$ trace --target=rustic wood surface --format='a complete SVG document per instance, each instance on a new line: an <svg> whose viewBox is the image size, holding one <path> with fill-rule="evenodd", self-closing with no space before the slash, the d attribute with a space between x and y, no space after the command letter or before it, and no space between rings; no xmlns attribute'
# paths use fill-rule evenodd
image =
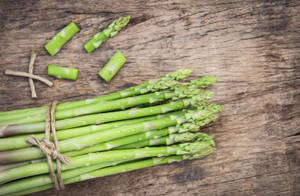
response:
<svg viewBox="0 0 300 196"><path fill-rule="evenodd" d="M116 91L154 78L182 67L194 69L191 79L203 75L213 75L218 77L219 81L212 89L218 93L213 101L223 104L224 108L219 121L202 130L215 136L218 149L216 153L202 160L187 161L175 164L154 167L69 185L60 194L53 190L37 193L33 195L219 195L300 195L300 30L300 3L296 0L233 0L171 0L167 1L159 0L125 0L121 1L99 0L84 1L78 0L67 1L59 0L46 1L24 0L20 1L0 0L0 111L42 105L54 100L62 102L82 99ZM128 26L115 37L110 39L94 52L87 55L82 46L89 38L116 18L128 14L132 16L132 20ZM16 70L27 71L31 50L40 50L33 73L46 77L54 82L54 88L49 88L39 82L35 82L39 99L31 99L28 79L3 75L3 70L8 68ZM82 29L56 56L52 57L42 48L49 39L73 19ZM127 63L108 85L96 73L117 49L121 50L128 59ZM81 68L77 82L54 79L46 75L47 64L56 64Z"/></svg>

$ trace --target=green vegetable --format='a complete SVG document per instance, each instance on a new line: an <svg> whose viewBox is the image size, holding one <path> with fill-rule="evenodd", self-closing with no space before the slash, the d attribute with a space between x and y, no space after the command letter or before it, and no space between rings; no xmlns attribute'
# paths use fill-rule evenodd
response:
<svg viewBox="0 0 300 196"><path fill-rule="evenodd" d="M103 78L106 82L109 82L115 75L124 64L126 61L126 59L120 51L117 51L110 59L106 65L98 72L99 76Z"/></svg>
<svg viewBox="0 0 300 196"><path fill-rule="evenodd" d="M181 142L186 142L191 141L197 138L204 138L204 136L209 137L211 137L207 135L202 133L195 133L187 132L183 133L174 133L167 136L150 139L149 138L145 140L136 142L134 143L130 143L126 145L122 145L122 146L116 148L117 150L124 149L140 148L148 146L149 146L170 145Z"/></svg>
<svg viewBox="0 0 300 196"><path fill-rule="evenodd" d="M121 29L127 25L130 19L130 16L126 16L128 17L121 17L112 22L109 26L104 29L103 31L96 34L84 45L84 47L88 53L92 52L93 51L97 48L104 42L109 38L115 36Z"/></svg>
<svg viewBox="0 0 300 196"><path fill-rule="evenodd" d="M149 139L160 138L160 137L180 131L192 131L192 129L197 131L199 127L195 125L195 127L191 126L187 127L180 127L182 126L174 127L170 127L158 130L155 130L129 136L105 142L88 147L81 150L72 151L65 154L67 156L76 156L85 154L93 152L98 152L113 149L115 148L120 149L125 149L123 148L116 148L123 145L129 145L134 143L138 141ZM144 147L146 146L141 146Z"/></svg>
<svg viewBox="0 0 300 196"><path fill-rule="evenodd" d="M198 104L196 105L202 104L206 101L213 96L213 93L204 91L202 95L192 97L192 98L169 103L156 106L141 108L135 108L122 111L111 112L95 114L88 115L82 116L66 119L56 121L56 129L59 130L66 129L94 124L98 124L120 120L131 119L139 117L148 116L164 113L181 109L188 106L192 104ZM0 134L4 136L28 133L36 133L44 131L45 124L43 121L38 123L19 124L5 125L1 124L2 128L0 126Z"/></svg>
<svg viewBox="0 0 300 196"><path fill-rule="evenodd" d="M58 52L59 52L62 46L67 42L80 30L74 22L72 22L69 24L64 28L49 41L45 46L45 48L51 56L53 56Z"/></svg>
<svg viewBox="0 0 300 196"><path fill-rule="evenodd" d="M59 140L60 152L63 153L82 149L99 143L108 141L127 136L149 131L151 130L160 129L176 125L180 127L185 128L192 126L194 127L194 124L198 124L202 126L207 123L205 119L208 119L208 117L222 110L221 106L213 104L209 104L211 105L204 106L200 109L196 111L188 111L184 114L174 115L156 120L138 123L115 128L82 136L77 137L60 141ZM28 147L30 148L18 149L20 150L4 151L0 152L0 164L7 164L29 160L38 159L44 157L44 156L38 148L34 147Z"/></svg>
<svg viewBox="0 0 300 196"><path fill-rule="evenodd" d="M212 139L208 141L196 141L192 143L184 143L176 145L157 147L140 148L136 149L120 150L109 151L98 153L92 153L85 155L74 157L72 157L72 162L70 165L62 164L61 169L62 171L79 167L96 164L114 161L121 161L151 157L157 157L175 155L194 154L198 154L209 149L214 148L214 143ZM4 171L0 173L0 184L6 183L14 180L22 178L36 175L40 174L49 173L49 167L47 162L42 162L38 163L34 163L14 168Z"/></svg>
<svg viewBox="0 0 300 196"><path fill-rule="evenodd" d="M68 139L84 135L101 131L126 125L128 125L146 121L154 120L169 116L170 115L174 115L179 114L184 112L173 112L164 115L160 115L145 117L134 119L119 121L108 123L97 125L92 125L81 127L62 130L58 131L56 134L57 139L60 140ZM26 140L27 137L33 135L31 134L23 134L23 135L4 138L0 138L0 151L9 150L19 149L22 148L29 147L30 145ZM41 139L46 135L43 133L39 134L34 134L34 136L40 139Z"/></svg>
<svg viewBox="0 0 300 196"><path fill-rule="evenodd" d="M80 101L59 104L56 108L56 113L61 112L68 112L67 110L74 108L75 110L81 106L87 106L96 103L103 104L103 101L107 101L120 99L137 95L144 94L150 92L154 92L166 89L172 89L175 85L179 84L173 80L178 80L184 78L190 74L190 70L185 69L181 69L176 72L172 73L160 78L155 80L151 80L143 84L133 87L114 93L98 97L93 99L89 99ZM15 119L14 117L15 113L7 112L1 112L4 114L0 117L0 136L8 136L7 134L21 134L24 132L13 131L15 132L6 131L10 129L6 125L14 125L15 128L18 127L22 130L24 130L21 124L39 122L45 121L45 113L48 108L44 107L38 109L32 108L32 112L29 110L25 110L24 115L20 118ZM12 120L1 121L2 116L7 116L8 118L12 118ZM6 130L5 134L1 134L1 125L3 130ZM40 113L35 113L35 111L40 111ZM21 109L19 113L23 113ZM27 133L26 131L23 133Z"/></svg>
<svg viewBox="0 0 300 196"><path fill-rule="evenodd" d="M10 183L1 187L0 188L0 195L3 195L12 193L18 191L25 190L31 187L35 187L50 184L52 184L52 181L49 175L40 175L38 176L37 176L25 179L19 180L15 182ZM66 179L74 177L92 171L110 166L114 166L114 165L127 161L111 161L113 162L108 162L97 164L90 166L73 169L67 171L63 171L61 174L63 179Z"/></svg>
<svg viewBox="0 0 300 196"><path fill-rule="evenodd" d="M62 79L77 80L78 74L79 73L78 69L74 68L62 67L63 66L52 65L48 65L48 75L53 76L57 78Z"/></svg>
<svg viewBox="0 0 300 196"><path fill-rule="evenodd" d="M69 171L62 172L63 179L65 184L70 184L76 182L84 181L90 179L116 174L140 169L158 165L165 164L169 164L175 162L180 162L178 161L193 159L198 158L202 158L214 152L214 147L206 150L201 154L197 157L189 155L179 155L163 157L156 157L150 158L143 160L139 160L114 166L107 167L98 169L82 174L69 178L64 178L64 173ZM28 178L23 180L21 180L7 184L1 191L0 189L0 194L8 194L11 196L16 196L28 194L48 189L52 188L53 186L50 181L49 175L40 175L40 176ZM78 169L73 169L75 174L76 170L80 170L80 168ZM47 185L41 185L45 183ZM29 188L33 186L35 188Z"/></svg>
<svg viewBox="0 0 300 196"><path fill-rule="evenodd" d="M206 104L207 100L215 94L202 89L216 82L216 77L207 76L187 82L177 82L189 74L189 70L180 70L165 76L125 90L91 99L67 103L59 104L55 113L57 136L61 154L71 157L71 164L61 164L62 176L65 184L108 175L119 173L170 162L204 157L215 151L215 145L212 136L198 132L199 128L217 119L217 113L223 110L221 106L214 104ZM34 133L36 137L40 139L44 137L46 106L5 112L0 112L0 137L5 137L0 139L0 195L19 195L31 193L53 187L49 174L49 167L44 154L36 147L30 147L26 140L30 133ZM53 159L54 170L57 165ZM132 107L138 108L125 109Z"/></svg>

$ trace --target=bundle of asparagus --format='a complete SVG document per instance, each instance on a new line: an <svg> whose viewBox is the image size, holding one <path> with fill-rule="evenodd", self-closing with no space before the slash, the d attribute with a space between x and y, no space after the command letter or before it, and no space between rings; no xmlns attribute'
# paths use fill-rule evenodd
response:
<svg viewBox="0 0 300 196"><path fill-rule="evenodd" d="M191 70L183 69L155 80L151 80L143 84L114 93L87 100L59 104L56 108L55 117L56 121L57 137L59 145L60 153L71 158L71 164L61 164L61 176L65 184L81 181L89 179L138 169L182 160L200 158L204 157L215 151L215 145L212 137L204 133L198 132L199 128L217 119L217 113L223 109L220 105L205 103L215 94L203 89L216 82L216 78L208 76L186 82L178 82L190 74ZM44 155L39 148L31 146L26 140L28 136L33 135L40 139L44 137L46 106L5 112L0 112L0 195L22 195L47 189L54 186L49 175L49 167ZM53 162L54 168L56 168L55 162Z"/></svg>

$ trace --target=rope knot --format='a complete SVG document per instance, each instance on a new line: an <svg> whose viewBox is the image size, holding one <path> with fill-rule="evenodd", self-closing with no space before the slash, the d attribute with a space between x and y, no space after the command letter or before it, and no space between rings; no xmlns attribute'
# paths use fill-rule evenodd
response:
<svg viewBox="0 0 300 196"><path fill-rule="evenodd" d="M45 125L45 137L41 140L40 140L36 137L34 135L27 137L27 141L31 144L40 148L41 152L46 155L48 164L49 165L50 175L53 182L57 190L64 189L63 178L62 180L61 171L61 162L65 163L66 164L71 164L71 160L70 158L63 155L59 153L59 147L56 135L55 118L55 109L57 102L53 102L52 105L49 105L47 111ZM56 160L57 176L56 176L52 161L52 159ZM52 132L53 139L54 143L49 140L50 136L50 129Z"/></svg>
<svg viewBox="0 0 300 196"><path fill-rule="evenodd" d="M34 135L27 137L27 142L28 142L33 145L39 147L43 154L51 156L51 158L55 160L57 159L66 164L71 164L71 160L70 158L65 156L60 153L59 152L55 147L54 143L51 142L45 138L44 138L41 140L40 140L36 137Z"/></svg>

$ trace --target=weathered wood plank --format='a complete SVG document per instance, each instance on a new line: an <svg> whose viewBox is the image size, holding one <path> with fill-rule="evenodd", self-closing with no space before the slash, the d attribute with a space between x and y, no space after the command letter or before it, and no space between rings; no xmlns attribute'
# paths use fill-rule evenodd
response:
<svg viewBox="0 0 300 196"><path fill-rule="evenodd" d="M299 195L300 189L299 131L300 127L300 12L300 4L297 0L285 1L256 0L216 1L175 0L163 1L136 1L128 0L115 2L109 1L58 1L4 1L0 1L0 110L7 110L45 104L53 100L64 101L77 100L119 90L175 70L181 67L186 67L194 70L192 77L207 75L216 75L220 81L211 89L217 92L214 102L223 104L225 108L219 121L202 130L216 136L218 152L205 159L155 167L70 185L59 194L66 195L227 195ZM127 14L132 15L132 22L117 36L109 40L92 54L86 54L83 48L83 43L114 19ZM31 99L27 79L3 76L3 70L8 68L27 72L30 51L37 48L41 49L37 59L34 72L54 81L54 88L48 88L36 81L38 100ZM42 47L54 34L73 19L82 29L55 57L50 57ZM122 51L129 60L109 85L100 80L97 72L117 49ZM46 66L52 63L81 68L78 81L73 82L54 79L46 76ZM36 195L53 195L56 191L50 190Z"/></svg>

